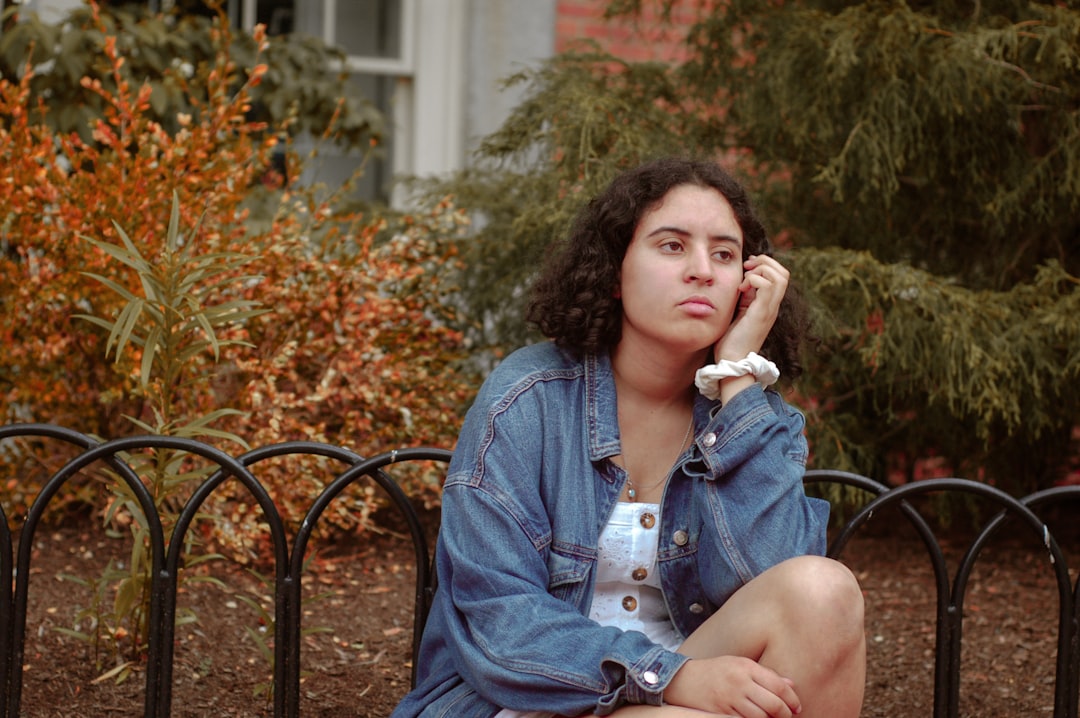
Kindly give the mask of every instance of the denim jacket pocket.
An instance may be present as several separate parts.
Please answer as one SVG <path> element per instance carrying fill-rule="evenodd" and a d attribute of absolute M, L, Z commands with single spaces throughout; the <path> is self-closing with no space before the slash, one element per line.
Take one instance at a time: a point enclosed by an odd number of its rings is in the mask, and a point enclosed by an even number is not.
<path fill-rule="evenodd" d="M 576 555 L 563 552 L 552 546 L 547 561 L 549 571 L 548 592 L 554 597 L 574 605 L 578 605 L 580 597 L 585 589 L 594 560 L 580 555 Z"/>

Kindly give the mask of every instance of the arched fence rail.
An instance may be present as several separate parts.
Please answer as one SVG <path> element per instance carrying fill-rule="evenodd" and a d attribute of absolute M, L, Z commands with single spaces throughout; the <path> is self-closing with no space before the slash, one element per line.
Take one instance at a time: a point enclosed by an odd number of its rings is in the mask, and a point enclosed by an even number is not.
<path fill-rule="evenodd" d="M 419 637 L 426 620 L 436 582 L 428 550 L 430 539 L 411 501 L 386 470 L 392 465 L 407 462 L 449 462 L 451 452 L 436 448 L 402 448 L 366 458 L 340 447 L 314 442 L 288 442 L 254 449 L 235 457 L 194 439 L 144 435 L 101 442 L 76 431 L 50 424 L 13 424 L 0 427 L 0 445 L 11 439 L 48 439 L 70 444 L 78 453 L 47 480 L 25 514 L 16 552 L 7 514 L 0 506 L 0 666 L 0 718 L 17 718 L 21 713 L 22 672 L 33 539 L 49 504 L 69 479 L 96 463 L 104 463 L 126 484 L 145 514 L 152 573 L 143 717 L 165 718 L 171 714 L 173 655 L 177 592 L 186 534 L 211 493 L 229 479 L 241 483 L 258 505 L 268 526 L 274 571 L 273 711 L 276 717 L 297 718 L 300 714 L 301 581 L 309 539 L 327 507 L 351 485 L 366 477 L 379 485 L 408 527 L 416 567 L 413 644 L 413 680 Z M 1065 556 L 1037 511 L 1073 503 L 1080 499 L 1080 486 L 1059 487 L 1017 499 L 986 484 L 958 478 L 930 479 L 892 488 L 863 476 L 839 471 L 811 470 L 804 476 L 807 486 L 830 484 L 852 488 L 871 496 L 840 526 L 829 547 L 829 555 L 840 559 L 851 538 L 875 515 L 894 508 L 911 523 L 926 549 L 936 584 L 936 625 L 933 718 L 958 718 L 964 598 L 969 577 L 982 550 L 1007 520 L 1017 522 L 1034 537 L 1056 582 L 1059 606 L 1057 626 L 1046 626 L 1057 635 L 1053 717 L 1077 718 L 1080 663 L 1078 598 L 1080 579 L 1073 585 Z M 250 471 L 259 462 L 289 455 L 315 456 L 337 461 L 342 470 L 314 500 L 289 545 L 286 527 L 268 492 Z M 183 507 L 168 537 L 150 494 L 136 472 L 122 457 L 132 452 L 158 449 L 173 450 L 200 457 L 216 466 L 214 472 L 199 484 Z M 931 526 L 914 505 L 916 499 L 939 492 L 965 493 L 999 508 L 967 548 L 954 577 L 949 576 L 945 554 Z"/>

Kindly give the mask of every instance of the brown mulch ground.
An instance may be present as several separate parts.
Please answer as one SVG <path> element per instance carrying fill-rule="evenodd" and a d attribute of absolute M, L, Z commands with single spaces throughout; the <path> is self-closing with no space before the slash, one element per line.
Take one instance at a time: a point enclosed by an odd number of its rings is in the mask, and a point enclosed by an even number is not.
<path fill-rule="evenodd" d="M 385 717 L 408 687 L 413 572 L 407 539 L 374 536 L 364 541 L 328 548 L 304 578 L 307 596 L 326 595 L 305 605 L 305 629 L 320 629 L 304 636 L 301 708 L 303 715 Z M 969 585 L 965 609 L 961 715 L 986 718 L 1052 715 L 1056 640 L 1057 596 L 1052 574 L 1036 541 L 998 540 L 987 549 Z M 123 559 L 125 550 L 90 524 L 41 529 L 36 537 L 31 576 L 21 715 L 33 717 L 142 715 L 142 672 L 119 684 L 102 676 L 89 646 L 53 629 L 72 626 L 75 609 L 88 606 L 91 598 L 84 587 L 60 578 L 63 574 L 94 576 L 110 556 Z M 901 520 L 885 519 L 876 531 L 866 526 L 841 555 L 858 576 L 867 594 L 868 684 L 864 717 L 924 718 L 933 714 L 934 582 L 923 545 Z M 261 692 L 271 669 L 246 629 L 260 627 L 258 613 L 238 597 L 258 597 L 269 607 L 269 591 L 242 568 L 219 562 L 212 570 L 228 587 L 189 582 L 182 590 L 178 604 L 195 610 L 198 622 L 178 628 L 173 699 L 173 716 L 271 716 Z M 952 529 L 943 544 L 952 557 L 966 547 L 968 538 Z M 1063 542 L 1073 565 L 1077 542 Z"/>

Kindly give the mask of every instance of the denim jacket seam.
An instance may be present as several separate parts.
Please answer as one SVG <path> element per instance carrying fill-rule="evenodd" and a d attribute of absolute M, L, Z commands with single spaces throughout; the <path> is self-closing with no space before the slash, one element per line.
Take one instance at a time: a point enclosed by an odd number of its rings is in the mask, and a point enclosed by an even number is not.
<path fill-rule="evenodd" d="M 709 502 L 710 512 L 716 525 L 717 534 L 730 563 L 742 583 L 746 583 L 754 577 L 750 568 L 732 535 L 724 506 L 718 497 L 710 497 Z"/>
<path fill-rule="evenodd" d="M 500 397 L 488 410 L 484 420 L 484 434 L 476 444 L 476 465 L 472 480 L 480 482 L 486 474 L 486 458 L 495 437 L 494 427 L 497 417 L 509 410 L 524 394 L 539 384 L 551 381 L 578 380 L 581 376 L 581 370 L 560 369 L 533 372 L 512 385 Z"/>
<path fill-rule="evenodd" d="M 553 538 L 550 543 L 551 549 L 563 555 L 582 560 L 595 561 L 598 556 L 597 550 L 575 543 L 557 540 Z"/>
<path fill-rule="evenodd" d="M 744 415 L 738 418 L 722 436 L 714 448 L 714 453 L 719 452 L 741 437 L 764 419 L 771 415 L 776 416 L 770 405 L 766 403 L 753 408 Z"/>
<path fill-rule="evenodd" d="M 525 517 L 515 510 L 512 503 L 502 498 L 499 491 L 492 491 L 488 489 L 487 473 L 487 457 L 495 438 L 495 425 L 497 418 L 513 407 L 522 396 L 538 385 L 553 381 L 575 381 L 581 378 L 583 372 L 579 369 L 554 369 L 532 372 L 509 387 L 487 411 L 484 421 L 484 433 L 475 448 L 475 463 L 471 471 L 462 471 L 448 476 L 444 487 L 455 483 L 467 486 L 484 492 L 524 530 L 535 549 L 539 551 L 550 545 L 552 540 L 551 532 L 533 531 Z"/>
<path fill-rule="evenodd" d="M 583 371 L 582 378 L 584 384 L 586 417 L 588 432 L 588 452 L 591 462 L 620 452 L 620 440 L 616 432 L 605 432 L 605 408 L 609 413 L 615 410 L 607 406 L 608 402 L 603 402 L 602 380 L 605 375 L 604 369 L 611 373 L 610 357 L 590 353 L 582 362 Z"/>
<path fill-rule="evenodd" d="M 530 543 L 536 551 L 540 552 L 552 544 L 553 538 L 550 532 L 540 532 L 534 531 L 528 521 L 508 502 L 503 499 L 498 492 L 491 491 L 480 479 L 466 480 L 457 480 L 452 482 L 449 478 L 443 487 L 457 486 L 484 494 L 489 497 L 493 505 L 510 517 L 522 530 L 528 538 Z"/>
<path fill-rule="evenodd" d="M 552 664 L 544 663 L 538 663 L 501 658 L 497 662 L 502 667 L 520 673 L 535 675 L 560 682 L 572 687 L 598 694 L 602 694 L 611 687 L 603 681 L 590 680 L 589 676 L 582 674 L 560 669 Z M 496 662 L 489 654 L 487 659 Z M 478 648 L 482 645 L 478 643 Z"/>
<path fill-rule="evenodd" d="M 469 694 L 465 693 L 461 693 L 458 697 L 453 700 L 441 710 L 436 718 L 454 718 L 459 714 L 455 712 L 458 705 L 467 698 Z"/>

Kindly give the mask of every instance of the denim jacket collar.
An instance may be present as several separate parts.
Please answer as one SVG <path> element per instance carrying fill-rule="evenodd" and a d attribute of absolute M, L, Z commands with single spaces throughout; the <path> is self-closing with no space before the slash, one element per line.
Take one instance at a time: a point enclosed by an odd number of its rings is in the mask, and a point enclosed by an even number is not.
<path fill-rule="evenodd" d="M 591 461 L 596 462 L 622 452 L 618 430 L 617 407 L 614 377 L 609 354 L 604 353 L 599 355 L 588 355 L 584 361 L 587 418 L 588 416 L 589 457 Z"/>

